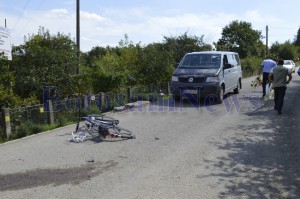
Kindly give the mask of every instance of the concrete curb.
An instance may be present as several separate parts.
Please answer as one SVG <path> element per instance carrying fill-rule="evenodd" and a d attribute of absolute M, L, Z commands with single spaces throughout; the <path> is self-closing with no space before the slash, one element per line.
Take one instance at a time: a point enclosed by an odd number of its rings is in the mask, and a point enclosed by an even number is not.
<path fill-rule="evenodd" d="M 103 114 L 105 114 L 123 112 L 121 111 L 131 110 L 133 109 L 142 107 L 150 103 L 150 101 L 139 101 L 132 103 L 128 103 L 123 106 L 113 108 L 115 109 L 109 112 Z M 1 145 L 10 143 L 15 142 L 22 140 L 31 138 L 31 137 L 40 135 L 41 134 L 50 133 L 57 130 L 65 128 L 69 128 L 76 125 L 77 124 L 70 124 L 65 126 L 56 128 L 46 131 L 41 132 L 27 136 L 17 139 L 8 141 L 1 143 L 0 144 Z"/>
<path fill-rule="evenodd" d="M 142 107 L 150 103 L 150 101 L 136 101 L 138 102 L 128 103 L 123 106 L 117 107 L 116 106 L 112 112 L 115 113 L 127 110 L 131 110 L 137 108 Z"/>

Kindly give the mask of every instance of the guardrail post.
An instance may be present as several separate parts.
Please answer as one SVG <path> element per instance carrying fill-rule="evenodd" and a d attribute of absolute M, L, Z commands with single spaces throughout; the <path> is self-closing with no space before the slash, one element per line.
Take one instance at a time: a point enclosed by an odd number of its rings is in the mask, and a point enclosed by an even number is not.
<path fill-rule="evenodd" d="M 84 95 L 84 103 L 83 108 L 85 108 L 89 110 L 90 106 L 90 101 L 91 97 L 88 95 Z"/>
<path fill-rule="evenodd" d="M 10 116 L 9 109 L 7 108 L 3 108 L 2 110 L 3 118 L 4 130 L 5 130 L 4 132 L 6 137 L 9 138 L 11 134 L 11 129 Z"/>
<path fill-rule="evenodd" d="M 48 105 L 48 124 L 52 125 L 53 123 L 54 125 L 54 118 L 53 105 L 51 100 L 49 100 L 47 101 Z"/>
<path fill-rule="evenodd" d="M 168 95 L 171 95 L 170 85 L 168 81 L 167 86 Z"/>
<path fill-rule="evenodd" d="M 127 88 L 127 100 L 129 104 L 131 101 L 132 96 L 132 92 L 131 88 Z"/>

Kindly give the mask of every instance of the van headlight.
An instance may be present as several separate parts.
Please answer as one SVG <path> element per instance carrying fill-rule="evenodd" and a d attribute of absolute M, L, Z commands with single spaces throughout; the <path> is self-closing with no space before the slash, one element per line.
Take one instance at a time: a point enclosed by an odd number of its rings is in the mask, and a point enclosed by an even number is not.
<path fill-rule="evenodd" d="M 206 78 L 206 82 L 219 82 L 219 78 L 216 76 L 214 77 L 208 77 Z"/>
<path fill-rule="evenodd" d="M 178 76 L 172 76 L 172 81 L 178 81 Z"/>

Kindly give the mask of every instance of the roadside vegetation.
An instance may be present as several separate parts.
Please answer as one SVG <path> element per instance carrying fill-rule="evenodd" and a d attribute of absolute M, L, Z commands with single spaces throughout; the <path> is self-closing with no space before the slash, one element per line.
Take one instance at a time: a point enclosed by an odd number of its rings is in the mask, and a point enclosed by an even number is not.
<path fill-rule="evenodd" d="M 234 51 L 240 54 L 243 70 L 250 75 L 261 70 L 260 64 L 267 55 L 293 60 L 297 63 L 300 53 L 300 27 L 293 41 L 288 40 L 283 43 L 276 42 L 266 51 L 261 31 L 253 29 L 251 23 L 240 21 L 233 21 L 223 28 L 221 38 L 212 45 L 207 42 L 204 35 L 191 35 L 187 32 L 180 35 L 163 36 L 162 41 L 148 44 L 134 43 L 130 40 L 128 35 L 124 35 L 117 46 L 96 46 L 87 52 L 79 52 L 75 43 L 70 36 L 60 33 L 52 34 L 41 26 L 37 33 L 26 36 L 23 44 L 12 48 L 12 61 L 8 61 L 5 57 L 1 56 L 0 63 L 0 107 L 12 108 L 21 107 L 42 103 L 43 87 L 54 86 L 60 89 L 59 97 L 64 98 L 71 94 L 81 95 L 86 94 L 96 94 L 102 92 L 126 92 L 126 88 L 152 87 L 158 86 L 169 82 L 176 63 L 178 63 L 185 53 L 194 51 L 215 50 Z M 56 126 L 40 126 L 29 121 L 21 126 L 13 138 L 17 138 L 65 125 L 69 121 L 62 121 Z M 0 132 L 2 135 L 4 130 L 0 128 Z M 0 142 L 6 139 L 1 138 Z M 80 53 L 80 59 L 77 58 Z"/>

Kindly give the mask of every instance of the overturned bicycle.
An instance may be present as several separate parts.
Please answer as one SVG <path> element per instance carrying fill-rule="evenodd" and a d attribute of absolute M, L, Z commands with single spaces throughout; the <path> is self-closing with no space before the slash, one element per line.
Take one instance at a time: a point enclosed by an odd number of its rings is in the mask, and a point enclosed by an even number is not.
<path fill-rule="evenodd" d="M 76 130 L 72 132 L 72 140 L 75 142 L 82 142 L 87 138 L 85 137 L 89 135 L 93 138 L 99 138 L 102 140 L 118 140 L 131 139 L 135 139 L 135 135 L 129 130 L 121 127 L 118 125 L 120 121 L 112 117 L 104 115 L 105 114 L 92 114 L 86 116 L 79 119 L 75 129 Z"/>

